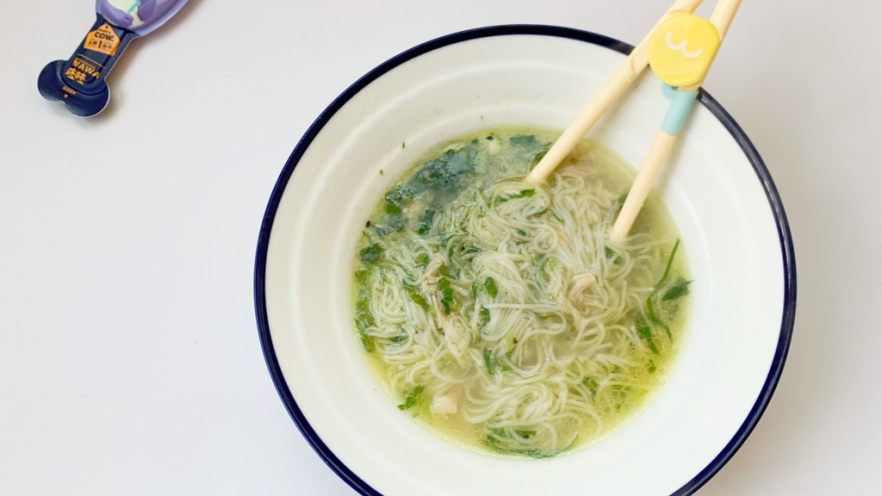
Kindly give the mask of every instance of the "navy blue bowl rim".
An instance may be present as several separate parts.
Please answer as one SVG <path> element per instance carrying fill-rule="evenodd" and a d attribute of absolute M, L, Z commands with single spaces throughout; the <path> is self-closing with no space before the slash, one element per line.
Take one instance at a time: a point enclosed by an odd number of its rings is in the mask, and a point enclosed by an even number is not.
<path fill-rule="evenodd" d="M 497 36 L 518 35 L 532 35 L 556 37 L 576 40 L 608 48 L 623 54 L 629 54 L 633 46 L 612 38 L 579 29 L 546 25 L 517 24 L 482 27 L 449 34 L 418 45 L 395 56 L 375 68 L 356 81 L 341 94 L 317 117 L 296 146 L 277 179 L 266 209 L 259 234 L 255 265 L 254 290 L 255 307 L 259 336 L 268 369 L 283 402 L 298 428 L 312 447 L 332 470 L 359 494 L 372 496 L 381 494 L 343 463 L 327 446 L 305 418 L 285 380 L 274 349 L 267 315 L 265 285 L 266 258 L 274 220 L 282 195 L 293 172 L 303 154 L 321 130 L 340 108 L 367 85 L 394 68 L 428 52 L 450 45 L 470 40 Z M 792 336 L 796 306 L 796 271 L 794 251 L 789 225 L 780 196 L 768 170 L 753 144 L 728 112 L 706 91 L 700 90 L 699 102 L 720 121 L 740 147 L 752 166 L 764 190 L 776 223 L 783 261 L 784 283 L 784 306 L 778 343 L 766 380 L 752 408 L 737 432 L 709 464 L 672 494 L 677 496 L 693 494 L 719 471 L 743 444 L 762 416 L 776 388 L 784 366 Z"/>

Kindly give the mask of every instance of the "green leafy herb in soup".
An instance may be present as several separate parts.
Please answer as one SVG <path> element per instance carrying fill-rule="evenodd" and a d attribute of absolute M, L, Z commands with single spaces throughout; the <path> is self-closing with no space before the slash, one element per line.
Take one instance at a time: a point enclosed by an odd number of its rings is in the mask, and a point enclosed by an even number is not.
<path fill-rule="evenodd" d="M 663 204 L 651 196 L 627 241 L 617 246 L 607 236 L 632 178 L 631 170 L 611 153 L 595 144 L 583 143 L 545 184 L 527 185 L 522 179 L 548 149 L 556 136 L 546 131 L 498 129 L 464 137 L 433 151 L 387 191 L 370 216 L 356 251 L 354 277 L 354 321 L 362 343 L 400 409 L 456 438 L 500 452 L 541 458 L 555 455 L 604 432 L 635 410 L 661 381 L 681 338 L 690 288 L 685 257 Z"/>

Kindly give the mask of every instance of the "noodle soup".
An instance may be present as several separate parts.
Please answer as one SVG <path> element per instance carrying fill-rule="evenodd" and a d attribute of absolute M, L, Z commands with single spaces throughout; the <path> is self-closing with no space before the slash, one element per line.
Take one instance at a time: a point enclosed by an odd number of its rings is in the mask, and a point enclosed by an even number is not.
<path fill-rule="evenodd" d="M 386 192 L 369 217 L 355 251 L 353 289 L 355 330 L 374 368 L 400 410 L 452 438 L 496 452 L 540 458 L 554 456 L 608 431 L 642 404 L 648 394 L 660 384 L 681 340 L 690 297 L 687 265 L 675 228 L 658 196 L 651 195 L 627 240 L 617 245 L 607 237 L 633 176 L 632 169 L 600 145 L 582 142 L 545 184 L 527 185 L 522 179 L 555 139 L 555 133 L 534 129 L 491 129 L 457 139 L 430 152 Z"/>

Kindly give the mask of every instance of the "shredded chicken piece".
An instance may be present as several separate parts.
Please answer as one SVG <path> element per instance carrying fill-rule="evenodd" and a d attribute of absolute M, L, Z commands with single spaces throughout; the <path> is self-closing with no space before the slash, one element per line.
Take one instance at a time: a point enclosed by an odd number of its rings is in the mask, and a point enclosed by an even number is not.
<path fill-rule="evenodd" d="M 596 278 L 592 273 L 586 272 L 578 274 L 572 278 L 571 284 L 572 284 L 568 292 L 568 297 L 572 300 L 577 299 L 584 291 L 592 286 L 596 283 Z"/>
<path fill-rule="evenodd" d="M 463 393 L 462 388 L 457 387 L 442 395 L 436 395 L 433 399 L 430 408 L 431 412 L 435 414 L 447 415 L 456 414 L 463 397 Z"/>
<path fill-rule="evenodd" d="M 457 361 L 461 361 L 467 352 L 469 347 L 469 334 L 468 329 L 462 317 L 455 315 L 443 321 L 442 326 L 445 341 L 449 350 Z"/>
<path fill-rule="evenodd" d="M 445 263 L 444 257 L 437 256 L 428 264 L 424 273 L 419 283 L 420 287 L 425 293 L 429 293 L 434 287 L 440 277 L 441 277 L 437 270 Z"/>

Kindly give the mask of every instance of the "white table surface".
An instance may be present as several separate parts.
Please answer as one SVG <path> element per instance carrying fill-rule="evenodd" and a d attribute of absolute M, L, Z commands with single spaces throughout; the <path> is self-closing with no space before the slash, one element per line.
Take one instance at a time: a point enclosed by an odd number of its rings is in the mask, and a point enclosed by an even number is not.
<path fill-rule="evenodd" d="M 353 494 L 315 455 L 292 424 L 270 381 L 258 342 L 252 304 L 253 255 L 264 206 L 281 167 L 300 135 L 330 100 L 361 74 L 407 47 L 448 32 L 481 25 L 522 22 L 570 25 L 635 42 L 667 5 L 667 0 L 427 1 L 193 1 L 173 24 L 132 46 L 111 77 L 112 105 L 100 119 L 81 120 L 38 97 L 35 79 L 45 62 L 69 56 L 93 20 L 90 0 L 4 1 L 0 20 L 0 465 L 0 495 Z M 795 335 L 781 384 L 762 421 L 738 454 L 702 491 L 702 495 L 787 494 L 878 494 L 882 439 L 882 313 L 882 200 L 878 197 L 882 64 L 882 4 L 872 1 L 746 0 L 705 87 L 736 117 L 761 152 L 778 185 L 792 224 L 798 261 L 799 301 Z"/>

